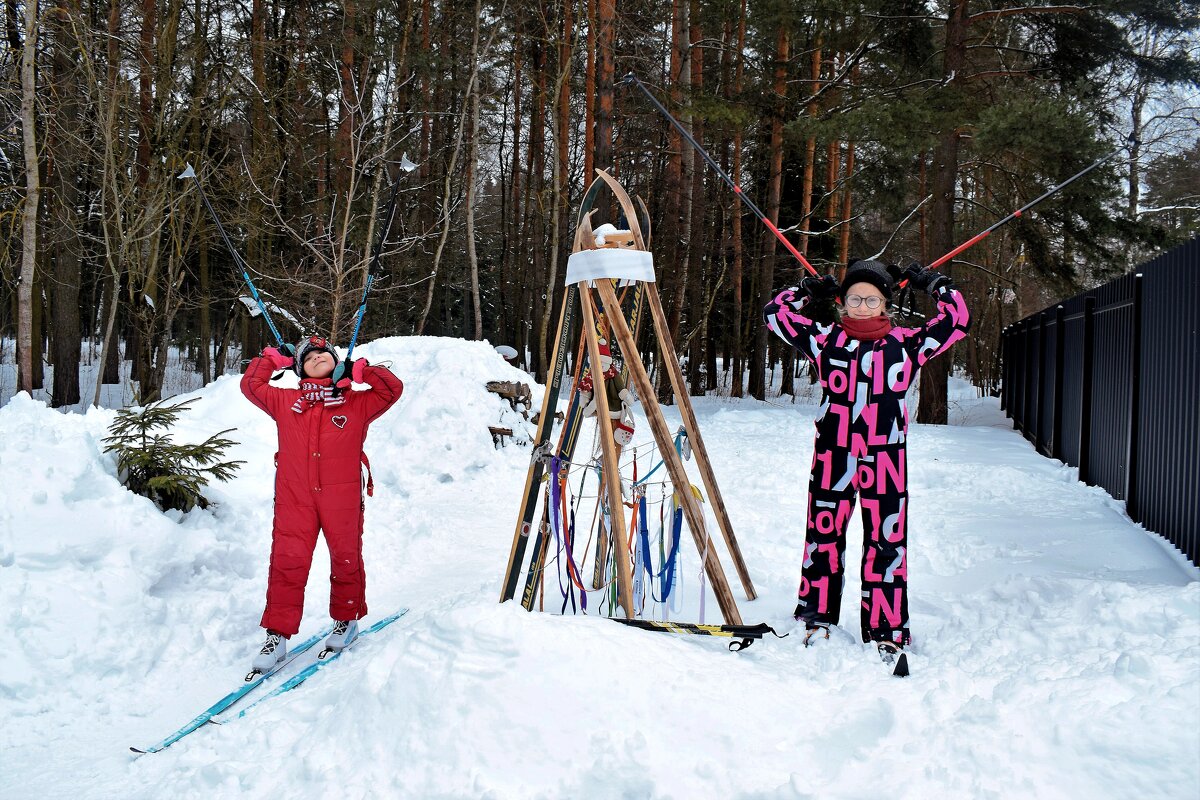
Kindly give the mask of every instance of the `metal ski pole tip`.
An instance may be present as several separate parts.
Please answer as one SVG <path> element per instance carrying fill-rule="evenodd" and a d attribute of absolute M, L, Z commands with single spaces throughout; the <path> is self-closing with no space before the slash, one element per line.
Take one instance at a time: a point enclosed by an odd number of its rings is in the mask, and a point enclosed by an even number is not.
<path fill-rule="evenodd" d="M 400 168 L 405 172 L 410 172 L 414 170 L 419 166 L 410 160 L 405 152 L 402 157 Z"/>
<path fill-rule="evenodd" d="M 185 164 L 185 170 L 181 174 L 177 176 L 177 179 L 195 178 L 196 174 L 190 162 Z"/>

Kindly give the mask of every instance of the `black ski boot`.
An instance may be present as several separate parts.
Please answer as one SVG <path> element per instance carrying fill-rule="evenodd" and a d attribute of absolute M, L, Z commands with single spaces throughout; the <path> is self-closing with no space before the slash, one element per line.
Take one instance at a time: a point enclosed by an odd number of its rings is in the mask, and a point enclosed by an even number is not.
<path fill-rule="evenodd" d="M 910 675 L 907 655 L 902 646 L 888 641 L 876 642 L 878 653 L 883 663 L 889 667 L 893 676 L 904 677 Z"/>

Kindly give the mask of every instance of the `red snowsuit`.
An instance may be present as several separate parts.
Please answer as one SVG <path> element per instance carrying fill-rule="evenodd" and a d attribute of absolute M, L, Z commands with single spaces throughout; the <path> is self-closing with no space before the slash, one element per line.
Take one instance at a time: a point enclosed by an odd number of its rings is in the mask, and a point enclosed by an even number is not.
<path fill-rule="evenodd" d="M 344 404 L 329 407 L 320 402 L 298 413 L 295 409 L 301 391 L 269 386 L 273 368 L 269 359 L 253 358 L 241 380 L 241 389 L 248 399 L 275 419 L 278 429 L 272 545 L 266 603 L 261 626 L 289 637 L 298 632 L 303 610 L 303 599 L 319 529 L 324 532 L 331 560 L 330 616 L 336 620 L 355 620 L 367 614 L 364 566 L 362 560 L 363 511 L 362 482 L 363 445 L 369 425 L 401 397 L 403 383 L 384 367 L 365 367 L 364 379 L 372 391 L 346 391 Z"/>

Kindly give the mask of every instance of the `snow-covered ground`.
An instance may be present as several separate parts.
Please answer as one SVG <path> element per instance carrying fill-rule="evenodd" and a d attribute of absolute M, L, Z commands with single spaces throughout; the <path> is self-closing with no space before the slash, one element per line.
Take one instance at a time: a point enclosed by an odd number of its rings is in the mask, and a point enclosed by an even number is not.
<path fill-rule="evenodd" d="M 1200 571 L 1130 520 L 1105 492 L 1077 483 L 1075 470 L 1037 455 L 988 400 L 955 382 L 953 427 L 914 426 L 910 442 L 910 581 L 915 652 L 911 678 L 893 679 L 852 636 L 834 636 L 829 647 L 805 651 L 797 638 L 766 639 L 737 655 L 721 639 L 642 633 L 593 617 L 561 617 L 496 603 L 529 456 L 526 447 L 493 448 L 486 426 L 512 423 L 505 403 L 482 389 L 485 380 L 528 380 L 484 344 L 433 338 L 392 338 L 360 347 L 362 356 L 390 361 L 407 386 L 402 402 L 374 425 L 367 442 L 377 490 L 367 504 L 365 550 L 371 619 L 406 605 L 412 613 L 295 690 L 224 726 L 207 726 L 162 753 L 135 758 L 127 749 L 160 740 L 238 684 L 262 636 L 258 628 L 270 545 L 274 425 L 242 397 L 232 376 L 199 391 L 176 436 L 196 440 L 231 426 L 245 465 L 235 482 L 211 486 L 215 508 L 169 516 L 121 488 L 100 443 L 113 411 L 61 415 L 22 395 L 0 408 L 0 623 L 7 633 L 0 683 L 0 798 L 290 797 L 521 798 L 1198 797 L 1200 789 Z M 701 427 L 760 600 L 746 602 L 723 546 L 718 547 L 745 620 L 788 627 L 799 572 L 814 403 L 710 398 L 696 403 Z M 308 588 L 303 636 L 326 622 L 328 557 L 320 544 Z M 856 625 L 857 570 L 851 570 L 842 619 Z M 698 558 L 684 543 L 684 588 L 695 593 Z M 558 587 L 551 571 L 545 603 L 557 607 Z M 648 425 L 640 418 L 635 444 L 649 441 Z M 862 528 L 854 522 L 849 553 L 856 554 Z"/>

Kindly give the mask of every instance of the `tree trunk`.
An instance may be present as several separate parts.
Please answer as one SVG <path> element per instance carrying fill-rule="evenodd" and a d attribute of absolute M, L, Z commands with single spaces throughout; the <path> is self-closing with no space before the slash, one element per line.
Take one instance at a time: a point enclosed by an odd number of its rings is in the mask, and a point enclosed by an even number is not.
<path fill-rule="evenodd" d="M 101 356 L 102 368 L 95 387 L 93 404 L 99 407 L 102 397 L 102 385 L 107 384 L 114 385 L 120 383 L 121 358 L 119 340 L 124 325 L 118 326 L 118 312 L 121 301 L 122 280 L 120 270 L 122 266 L 108 232 L 110 212 L 105 212 L 101 223 L 104 228 L 107 241 L 105 263 L 104 303 L 105 317 L 103 329 Z M 118 77 L 119 72 L 120 4 L 114 0 L 110 1 L 106 29 L 106 79 L 105 86 L 108 106 L 103 137 L 115 137 L 117 103 L 120 96 Z M 105 197 L 110 190 L 108 182 L 114 179 L 106 175 L 102 179 L 101 194 Z M 112 167 L 106 163 L 104 172 L 108 173 Z"/>
<path fill-rule="evenodd" d="M 213 373 L 211 356 L 213 344 L 211 321 L 211 282 L 208 240 L 202 236 L 197 238 L 199 296 L 197 301 L 198 309 L 198 347 L 196 356 L 196 367 L 205 385 L 218 377 Z M 203 15 L 202 0 L 195 0 L 194 7 L 195 27 L 194 50 L 192 64 L 192 100 L 194 107 L 200 107 L 206 83 L 205 72 L 205 45 L 207 30 Z M 190 134 L 190 149 L 193 154 L 200 154 L 203 145 L 200 114 L 195 114 L 193 118 Z M 197 192 L 190 217 L 194 224 L 201 220 L 202 209 Z"/>
<path fill-rule="evenodd" d="M 119 285 L 115 276 L 110 271 L 105 280 L 104 289 L 104 315 L 101 355 L 102 367 L 96 385 L 92 404 L 98 407 L 101 401 L 102 386 L 106 384 L 115 385 L 120 383 L 120 357 L 117 330 L 117 320 L 120 297 Z"/>
<path fill-rule="evenodd" d="M 22 50 L 21 84 L 22 88 L 21 118 L 26 187 L 26 194 L 23 212 L 22 243 L 22 263 L 18 289 L 18 391 L 32 392 L 33 387 L 33 299 L 34 275 L 37 263 L 37 222 L 40 193 L 40 179 L 36 140 L 36 92 L 35 69 L 36 64 L 38 4 L 37 0 L 25 0 L 25 39 Z"/>
<path fill-rule="evenodd" d="M 595 126 L 595 147 L 594 167 L 600 169 L 611 170 L 613 166 L 612 118 L 613 114 L 615 17 L 616 17 L 615 0 L 598 0 L 597 17 L 597 106 Z"/>
<path fill-rule="evenodd" d="M 155 51 L 155 30 L 157 23 L 157 0 L 142 0 L 142 11 L 143 15 L 139 41 L 138 83 L 139 124 L 136 166 L 137 170 L 137 185 L 143 189 L 149 184 L 149 167 L 152 150 L 153 112 L 153 89 L 154 67 L 156 62 Z"/>
<path fill-rule="evenodd" d="M 31 377 L 33 390 L 40 390 L 45 388 L 44 366 L 45 362 L 46 314 L 46 298 L 44 285 L 46 281 L 45 248 L 44 244 L 39 247 L 39 263 L 34 275 L 34 283 L 32 291 L 32 328 L 30 342 L 32 369 Z"/>
<path fill-rule="evenodd" d="M 240 301 L 235 301 L 227 312 L 225 324 L 220 338 L 217 344 L 213 365 L 214 377 L 218 377 L 225 371 L 228 352 L 234 327 L 240 316 L 239 306 L 244 309 Z"/>
<path fill-rule="evenodd" d="M 919 214 L 919 245 L 920 259 L 922 264 L 930 263 L 928 240 L 928 204 L 922 204 Z M 919 189 L 919 197 L 923 200 L 928 194 L 928 178 L 927 171 L 928 161 L 926 152 L 922 151 L 919 155 L 918 179 Z"/>
<path fill-rule="evenodd" d="M 665 210 L 659 240 L 663 242 L 661 264 L 657 276 L 667 318 L 668 329 L 674 342 L 680 342 L 679 330 L 681 319 L 682 293 L 687 265 L 687 184 L 684 164 L 686 145 L 673 125 L 667 128 L 667 160 L 664 171 L 665 197 Z M 683 102 L 683 87 L 690 81 L 686 65 L 689 51 L 686 20 L 687 0 L 672 0 L 670 59 L 668 83 L 670 106 L 678 114 Z M 663 369 L 656 375 L 656 391 L 660 402 L 670 403 L 672 394 L 668 373 Z"/>
<path fill-rule="evenodd" d="M 945 130 L 940 132 L 933 152 L 932 199 L 930 205 L 930 246 L 935 253 L 945 253 L 954 248 L 954 219 L 958 169 L 958 153 L 960 132 L 954 124 L 947 121 Z M 917 413 L 917 422 L 927 424 L 946 424 L 948 418 L 947 395 L 947 380 L 953 358 L 948 354 L 928 362 L 921 370 L 919 403 Z M 966 50 L 967 0 L 954 0 L 946 27 L 943 72 L 953 87 L 961 80 Z M 942 269 L 949 274 L 949 263 Z"/>
<path fill-rule="evenodd" d="M 429 112 L 433 107 L 432 92 L 431 65 L 422 70 L 421 85 L 422 108 L 421 129 L 419 142 L 420 162 L 419 173 L 422 184 L 429 177 L 432 166 L 429 159 L 431 147 L 431 117 Z M 421 19 L 421 53 L 427 56 L 433 53 L 431 38 L 432 15 L 432 0 L 423 0 Z"/>
<path fill-rule="evenodd" d="M 1147 97 L 1147 93 L 1143 84 L 1139 83 L 1134 92 L 1131 104 L 1131 125 L 1128 163 L 1129 167 L 1128 184 L 1127 215 L 1130 220 L 1137 220 L 1140 199 L 1140 168 L 1141 138 L 1143 130 L 1143 110 Z"/>
<path fill-rule="evenodd" d="M 663 284 L 660 294 L 666 298 L 669 330 L 674 341 L 678 341 L 682 310 L 682 290 L 686 277 L 689 231 L 689 216 L 688 212 L 690 188 L 688 167 L 693 152 L 673 126 L 669 130 L 669 160 L 667 170 L 668 213 L 671 217 L 670 242 L 665 273 L 658 278 Z M 688 61 L 690 54 L 687 20 L 689 7 L 686 0 L 673 0 L 671 30 L 670 97 L 678 115 L 683 104 L 684 87 L 691 82 Z M 669 382 L 665 372 L 660 375 L 659 388 L 660 396 L 670 398 Z"/>
<path fill-rule="evenodd" d="M 353 0 L 342 0 L 343 17 L 341 27 L 340 55 L 338 65 L 340 89 L 339 96 L 339 117 L 335 145 L 336 161 L 334 183 L 335 194 L 349 206 L 352 199 L 349 195 L 351 176 L 356 161 L 352 141 L 357 131 L 362 109 L 358 86 L 355 81 L 356 71 L 356 49 L 358 45 L 357 21 L 357 3 Z M 334 316 L 334 324 L 341 322 Z M 344 270 L 344 263 L 338 266 Z"/>
<path fill-rule="evenodd" d="M 781 26 L 777 36 L 776 66 L 774 75 L 775 109 L 772 116 L 769 157 L 770 167 L 766 215 L 777 226 L 781 199 L 783 143 L 783 117 L 786 99 L 787 83 L 787 64 L 789 56 L 789 39 L 787 30 Z M 768 342 L 766 325 L 759 325 L 757 329 L 750 367 L 750 393 L 757 399 L 762 400 L 766 398 L 767 379 L 767 358 Z M 775 255 L 777 241 L 769 231 L 764 231 L 763 257 L 759 285 L 759 309 L 771 301 L 774 279 Z"/>
<path fill-rule="evenodd" d="M 528 367 L 526 345 L 528 333 L 527 316 L 529 312 L 522 260 L 526 251 L 523 244 L 521 223 L 523 219 L 521 168 L 522 96 L 523 59 L 524 47 L 522 33 L 523 16 L 519 6 L 514 13 L 513 77 L 512 82 L 513 104 L 512 117 L 512 157 L 510 167 L 510 198 L 507 218 L 502 222 L 507 228 L 507 249 L 503 272 L 508 278 L 509 296 L 515 299 L 510 303 L 513 312 L 512 345 L 518 350 L 520 362 Z"/>
<path fill-rule="evenodd" d="M 465 209 L 466 217 L 465 233 L 471 285 L 471 301 L 473 312 L 473 339 L 483 340 L 483 330 L 478 258 L 476 249 L 475 234 L 476 171 L 478 159 L 479 91 L 477 84 L 469 94 L 470 119 L 468 125 L 468 156 L 465 175 L 466 187 Z M 477 0 L 475 9 L 476 23 L 475 41 L 478 41 L 478 20 L 481 13 L 481 3 Z M 472 54 L 472 69 L 475 69 L 478 53 L 476 48 Z"/>
<path fill-rule="evenodd" d="M 545 227 L 545 141 L 547 98 L 547 42 L 540 37 L 532 40 L 533 94 L 534 101 L 531 107 L 527 184 L 532 197 L 530 243 L 532 267 L 531 276 L 534 291 L 531 322 L 536 343 L 532 348 L 536 366 L 535 375 L 537 380 L 544 382 L 549 369 L 549 357 L 546 330 L 542 323 L 549 310 L 550 297 L 547 293 Z M 546 8 L 544 3 L 539 10 L 539 16 L 545 18 Z"/>
<path fill-rule="evenodd" d="M 706 388 L 702 372 L 706 339 L 702 332 L 707 315 L 706 290 L 709 281 L 703 271 L 707 236 L 704 172 L 699 158 L 693 158 L 691 201 L 689 205 L 689 242 L 688 265 L 682 280 L 687 284 L 691 341 L 688 348 L 688 369 L 687 376 L 690 394 L 703 396 Z M 691 92 L 694 105 L 698 102 L 703 91 L 703 58 L 701 17 L 699 0 L 690 0 L 689 18 L 689 59 Z M 703 145 L 704 128 L 702 115 L 693 112 L 691 121 L 692 135 Z"/>
<path fill-rule="evenodd" d="M 816 151 L 816 136 L 811 136 L 806 140 L 805 157 L 802 186 L 800 242 L 799 249 L 807 257 L 809 249 Z M 810 98 L 816 97 L 820 89 L 820 83 L 822 60 L 822 33 L 817 33 L 810 63 Z M 807 105 L 806 114 L 815 120 L 819 113 L 819 106 L 815 99 L 811 99 Z"/>
<path fill-rule="evenodd" d="M 844 265 L 848 264 L 851 238 L 852 193 L 850 189 L 850 182 L 855 166 L 855 141 L 847 141 L 844 174 L 844 190 L 842 194 L 841 211 L 839 222 L 841 226 L 839 257 L 839 262 Z"/>
<path fill-rule="evenodd" d="M 556 151 L 553 169 L 552 204 L 552 223 L 546 293 L 539 336 L 548 346 L 551 319 L 560 299 L 557 280 L 560 270 L 560 260 L 568 255 L 562 245 L 566 233 L 569 229 L 569 162 L 571 57 L 573 48 L 573 3 L 561 5 L 562 12 L 557 34 L 559 38 L 557 82 L 558 90 L 555 106 L 554 134 Z"/>
<path fill-rule="evenodd" d="M 742 397 L 744 389 L 743 377 L 744 369 L 743 331 L 743 257 L 742 206 L 738 196 L 731 197 L 732 216 L 732 241 L 733 259 L 731 280 L 733 288 L 733 337 L 731 383 L 731 397 Z M 733 92 L 740 99 L 743 88 L 745 36 L 746 32 L 747 0 L 742 0 L 739 12 L 736 62 Z M 735 130 L 733 147 L 732 178 L 736 187 L 741 185 L 743 127 L 739 123 Z"/>
<path fill-rule="evenodd" d="M 827 147 L 826 158 L 826 190 L 828 198 L 824 214 L 827 228 L 833 236 L 833 229 L 837 222 L 840 210 L 840 193 L 837 189 L 841 157 L 841 142 L 835 139 L 830 141 Z M 830 73 L 835 75 L 836 63 L 830 62 Z M 838 274 L 839 280 L 842 276 L 844 271 L 839 268 Z"/>
<path fill-rule="evenodd" d="M 586 188 L 594 178 L 595 124 L 596 72 L 596 49 L 597 45 L 596 28 L 597 0 L 587 0 L 587 51 L 586 55 L 584 104 L 585 108 L 584 130 L 585 134 L 583 186 Z"/>
<path fill-rule="evenodd" d="M 77 8 L 68 9 L 60 6 L 50 12 L 54 41 L 53 70 L 59 103 L 54 116 L 54 162 L 57 168 L 52 206 L 55 231 L 54 243 L 53 340 L 54 381 L 52 395 L 52 407 L 74 405 L 80 402 L 79 365 L 82 340 L 79 309 L 79 300 L 82 248 L 77 210 L 79 202 L 78 167 L 81 162 L 76 144 L 80 131 L 80 114 L 79 99 L 82 94 L 78 69 L 74 56 L 78 46 L 71 30 L 70 14 L 77 12 Z"/>

